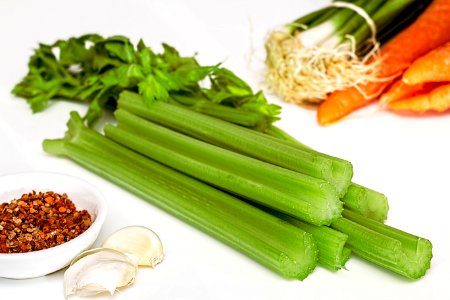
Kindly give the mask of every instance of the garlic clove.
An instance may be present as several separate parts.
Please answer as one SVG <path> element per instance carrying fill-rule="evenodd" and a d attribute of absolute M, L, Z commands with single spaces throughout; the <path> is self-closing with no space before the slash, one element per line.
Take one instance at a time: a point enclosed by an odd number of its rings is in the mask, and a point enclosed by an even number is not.
<path fill-rule="evenodd" d="M 117 288 L 133 284 L 137 269 L 137 260 L 125 254 L 113 249 L 101 248 L 97 248 L 83 252 L 74 259 L 69 267 L 64 274 L 64 287 L 65 299 L 72 295 L 76 295 L 84 297 L 91 296 L 104 292 L 109 292 L 112 296 Z"/>
<path fill-rule="evenodd" d="M 163 260 L 164 253 L 161 241 L 157 234 L 147 227 L 141 226 L 128 226 L 117 231 L 110 235 L 103 243 L 102 247 L 114 249 L 129 254 L 136 255 L 139 259 L 138 265 L 154 267 Z"/>

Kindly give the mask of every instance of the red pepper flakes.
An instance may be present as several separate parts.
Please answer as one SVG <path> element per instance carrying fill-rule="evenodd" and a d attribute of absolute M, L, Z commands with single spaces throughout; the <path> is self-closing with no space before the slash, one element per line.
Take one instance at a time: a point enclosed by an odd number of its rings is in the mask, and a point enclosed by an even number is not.
<path fill-rule="evenodd" d="M 51 191 L 37 193 L 34 191 L 28 194 L 23 194 L 20 199 L 14 199 L 9 203 L 4 203 L 0 204 L 0 253 L 19 253 L 28 252 L 50 248 L 68 241 L 76 237 L 88 229 L 92 222 L 91 216 L 86 210 L 78 211 L 73 203 L 65 193 L 61 195 Z"/>

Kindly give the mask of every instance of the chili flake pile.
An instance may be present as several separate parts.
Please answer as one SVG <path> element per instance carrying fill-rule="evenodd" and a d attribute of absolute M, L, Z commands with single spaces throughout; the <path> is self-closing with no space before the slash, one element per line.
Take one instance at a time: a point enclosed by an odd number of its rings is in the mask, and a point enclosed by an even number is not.
<path fill-rule="evenodd" d="M 73 203 L 65 193 L 61 195 L 50 191 L 37 193 L 34 191 L 28 194 L 23 194 L 20 199 L 15 199 L 8 203 L 4 203 L 0 204 L 0 253 L 19 253 L 28 252 L 50 248 L 68 241 L 76 237 L 88 229 L 92 222 L 91 216 L 86 210 L 78 211 Z"/>

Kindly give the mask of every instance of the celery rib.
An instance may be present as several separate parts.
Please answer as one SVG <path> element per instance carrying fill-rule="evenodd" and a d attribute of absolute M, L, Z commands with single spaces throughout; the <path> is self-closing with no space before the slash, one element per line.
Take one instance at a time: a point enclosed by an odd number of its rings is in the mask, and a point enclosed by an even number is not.
<path fill-rule="evenodd" d="M 350 211 L 344 209 L 343 217 L 332 223 L 331 227 L 348 235 L 348 240 L 347 244 L 351 251 L 362 258 L 387 269 L 411 279 L 417 279 L 423 276 L 430 267 L 432 255 L 432 246 L 429 240 L 410 234 Z"/>
<path fill-rule="evenodd" d="M 345 207 L 364 216 L 378 221 L 383 222 L 387 219 L 389 208 L 387 197 L 382 193 L 356 183 L 352 182 L 348 188 L 346 193 L 342 198 Z M 283 130 L 272 125 L 267 133 L 268 134 L 281 140 L 291 146 L 308 151 L 316 151 L 300 142 L 285 132 Z"/>
<path fill-rule="evenodd" d="M 175 95 L 170 96 L 174 99 L 175 103 L 179 103 L 190 109 L 200 113 L 204 114 L 224 120 L 233 123 L 247 127 L 256 127 L 264 121 L 264 117 L 260 114 L 253 111 L 248 111 L 237 108 L 211 102 L 212 101 L 201 100 L 195 99 L 191 96 Z"/>
<path fill-rule="evenodd" d="M 182 107 L 178 108 L 162 103 L 154 103 L 150 108 L 144 104 L 140 95 L 128 92 L 123 92 L 118 101 L 119 107 L 149 120 L 210 143 L 242 153 L 285 168 L 327 180 L 335 185 L 342 200 L 347 207 L 365 216 L 375 218 L 380 221 L 384 221 L 387 216 L 388 208 L 387 199 L 383 194 L 357 184 L 350 182 L 352 173 L 351 164 L 341 159 L 322 154 L 300 143 L 279 129 L 272 126 L 269 135 L 247 129 L 197 113 L 188 111 Z M 316 171 L 305 171 L 305 162 L 308 159 L 312 160 Z M 317 169 L 321 166 L 329 170 L 325 176 L 318 175 Z"/>
<path fill-rule="evenodd" d="M 342 205 L 333 186 L 325 181 L 260 161 L 186 136 L 143 119 L 119 108 L 114 114 L 119 123 L 119 128 L 108 124 L 104 129 L 106 136 L 130 148 L 162 163 L 203 181 L 261 204 L 317 225 L 327 225 L 340 216 Z"/>
<path fill-rule="evenodd" d="M 86 168 L 134 193 L 149 202 L 161 208 L 252 258 L 268 268 L 288 278 L 304 279 L 314 269 L 317 259 L 317 250 L 315 242 L 311 235 L 302 230 L 229 195 L 146 158 L 128 149 L 85 127 L 81 128 L 75 119 L 64 140 L 45 140 L 43 146 L 45 151 L 57 155 L 66 156 Z M 73 114 L 71 118 L 78 118 Z"/>
<path fill-rule="evenodd" d="M 151 121 L 157 123 L 212 144 L 232 150 L 291 170 L 324 179 L 335 185 L 339 194 L 346 206 L 366 216 L 377 218 L 380 222 L 386 219 L 388 208 L 386 197 L 381 193 L 351 182 L 352 170 L 351 164 L 344 160 L 320 153 L 297 141 L 276 127 L 271 128 L 269 135 L 254 131 L 220 120 L 165 103 L 154 103 L 149 107 L 145 105 L 139 95 L 129 92 L 122 92 L 118 102 L 119 107 Z M 350 194 L 345 193 L 352 187 Z M 307 164 L 308 160 L 312 161 L 311 165 Z M 289 185 L 284 187 L 289 190 Z M 311 169 L 306 170 L 305 166 Z"/>
<path fill-rule="evenodd" d="M 276 216 L 294 225 L 311 234 L 315 239 L 317 243 L 318 253 L 318 263 L 322 266 L 330 270 L 335 271 L 342 269 L 350 257 L 351 251 L 346 245 L 348 239 L 347 235 L 341 232 L 325 226 L 316 226 L 277 212 L 271 212 Z"/>
<path fill-rule="evenodd" d="M 342 200 L 344 203 L 345 207 L 364 216 L 375 220 L 380 222 L 384 222 L 387 218 L 389 207 L 387 199 L 385 195 L 381 193 L 355 183 L 352 183 L 349 188 L 347 192 L 344 196 Z"/>
<path fill-rule="evenodd" d="M 166 103 L 158 102 L 152 103 L 150 107 L 144 104 L 142 97 L 137 94 L 125 91 L 121 93 L 118 103 L 119 107 L 146 119 L 212 144 L 232 150 L 295 171 L 311 176 L 326 180 L 335 186 L 337 193 L 342 197 L 350 184 L 353 171 L 351 163 L 322 153 L 295 148 L 274 137 L 221 120 Z"/>

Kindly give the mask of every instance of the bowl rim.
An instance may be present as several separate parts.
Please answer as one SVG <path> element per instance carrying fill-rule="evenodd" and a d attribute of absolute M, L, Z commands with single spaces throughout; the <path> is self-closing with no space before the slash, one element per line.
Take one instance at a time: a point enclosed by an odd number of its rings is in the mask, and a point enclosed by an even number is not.
<path fill-rule="evenodd" d="M 29 171 L 27 172 L 21 172 L 5 174 L 0 176 L 0 181 L 6 177 L 17 177 L 31 175 L 35 175 L 65 177 L 68 179 L 75 180 L 88 188 L 95 196 L 97 207 L 97 213 L 93 222 L 83 233 L 68 241 L 58 245 L 48 248 L 29 252 L 15 253 L 0 253 L 0 260 L 7 259 L 18 260 L 31 257 L 32 256 L 44 256 L 58 250 L 63 251 L 64 249 L 69 247 L 81 239 L 89 235 L 90 232 L 100 231 L 106 218 L 108 207 L 104 196 L 96 186 L 79 177 L 59 172 L 39 171 Z"/>

